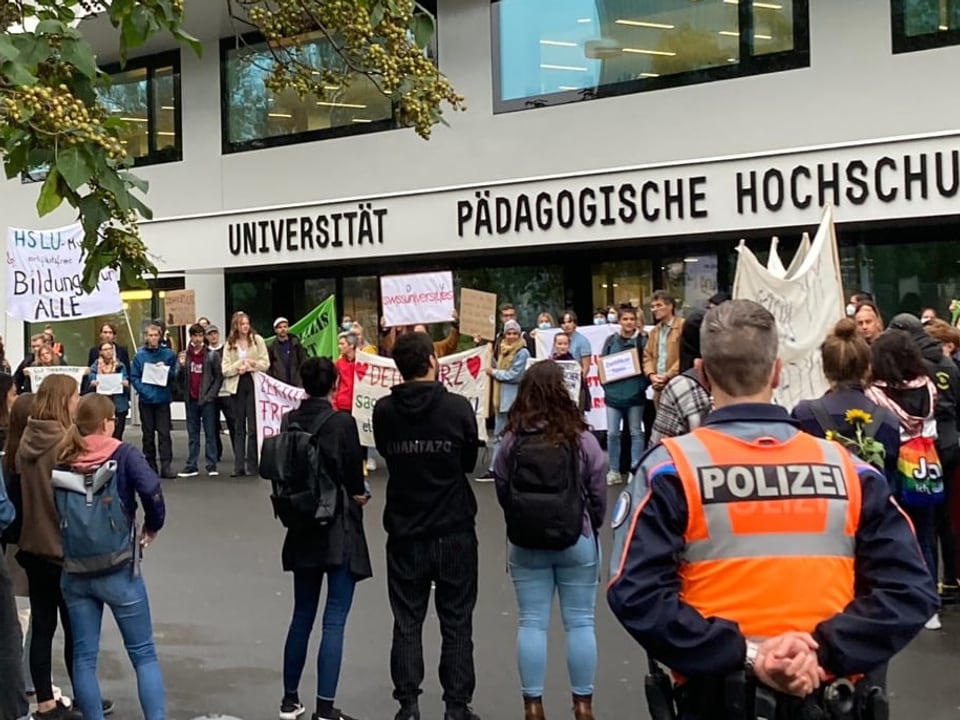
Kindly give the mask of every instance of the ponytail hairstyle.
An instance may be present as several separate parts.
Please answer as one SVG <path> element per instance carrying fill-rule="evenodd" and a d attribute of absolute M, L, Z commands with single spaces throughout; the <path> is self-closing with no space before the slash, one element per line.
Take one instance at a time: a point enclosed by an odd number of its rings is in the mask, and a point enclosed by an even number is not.
<path fill-rule="evenodd" d="M 4 474 L 8 478 L 16 472 L 15 465 L 16 453 L 28 420 L 32 413 L 35 397 L 34 393 L 21 393 L 16 399 L 10 411 L 9 424 L 4 448 L 3 467 Z"/>
<path fill-rule="evenodd" d="M 69 427 L 64 438 L 58 446 L 58 464 L 68 464 L 88 449 L 84 437 L 98 433 L 106 420 L 115 419 L 116 413 L 115 405 L 109 396 L 92 393 L 83 396 L 78 403 L 75 422 Z"/>
<path fill-rule="evenodd" d="M 45 379 L 35 395 L 35 401 L 31 417 L 40 420 L 57 420 L 65 430 L 73 424 L 70 405 L 73 398 L 77 395 L 79 388 L 77 381 L 71 376 L 64 374 L 52 374 Z"/>

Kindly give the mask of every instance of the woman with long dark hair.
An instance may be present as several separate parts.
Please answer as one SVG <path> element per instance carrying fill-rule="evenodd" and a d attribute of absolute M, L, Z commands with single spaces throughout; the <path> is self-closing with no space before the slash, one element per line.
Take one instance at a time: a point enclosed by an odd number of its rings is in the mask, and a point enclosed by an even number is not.
<path fill-rule="evenodd" d="M 0 449 L 4 448 L 10 421 L 10 411 L 17 396 L 17 389 L 12 376 L 7 373 L 0 373 Z"/>
<path fill-rule="evenodd" d="M 262 337 L 252 328 L 249 316 L 240 310 L 232 315 L 231 327 L 223 353 L 222 370 L 224 380 L 223 387 L 231 397 L 235 427 L 234 445 L 235 467 L 232 478 L 258 474 L 258 458 L 255 397 L 253 373 L 267 371 L 269 366 L 268 350 Z"/>
<path fill-rule="evenodd" d="M 573 544 L 563 549 L 545 549 L 509 543 L 509 566 L 519 605 L 518 660 L 526 720 L 542 720 L 544 716 L 542 700 L 547 660 L 547 638 L 553 596 L 558 594 L 567 643 L 567 661 L 576 720 L 593 720 L 592 701 L 597 661 L 595 607 L 600 557 L 598 536 L 605 514 L 608 464 L 605 455 L 564 385 L 562 367 L 552 362 L 542 362 L 530 367 L 521 380 L 517 396 L 509 412 L 506 428 L 493 470 L 499 502 L 511 516 L 517 508 L 511 506 L 516 452 L 531 439 L 538 443 L 537 449 L 546 456 L 544 467 L 551 476 L 566 471 L 560 466 L 571 457 L 580 493 L 585 499 L 580 532 Z"/>

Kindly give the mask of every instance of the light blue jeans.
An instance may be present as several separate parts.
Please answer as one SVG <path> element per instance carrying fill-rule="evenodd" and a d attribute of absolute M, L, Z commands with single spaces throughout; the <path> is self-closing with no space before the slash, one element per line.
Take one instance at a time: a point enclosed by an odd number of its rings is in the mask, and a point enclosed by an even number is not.
<path fill-rule="evenodd" d="M 145 585 L 142 576 L 133 578 L 129 566 L 108 575 L 88 578 L 62 574 L 61 585 L 73 628 L 74 646 L 74 691 L 78 708 L 86 720 L 103 720 L 102 700 L 96 672 L 104 604 L 110 607 L 122 636 L 127 652 L 136 672 L 139 698 L 145 720 L 165 720 L 165 693 L 162 676 L 154 645 L 150 612 Z"/>
<path fill-rule="evenodd" d="M 607 442 L 610 470 L 616 472 L 620 472 L 621 442 L 621 422 L 625 421 L 629 427 L 631 457 L 630 464 L 631 470 L 639 463 L 643 450 L 643 430 L 642 426 L 643 410 L 643 404 L 626 409 L 622 409 L 606 406 L 607 420 Z"/>
<path fill-rule="evenodd" d="M 595 630 L 595 610 L 599 573 L 599 548 L 595 536 L 581 536 L 577 543 L 562 551 L 532 549 L 509 545 L 509 565 L 518 601 L 519 623 L 517 640 L 519 673 L 524 697 L 542 697 L 547 661 L 547 640 L 554 594 L 558 592 L 561 615 L 566 635 L 566 655 L 572 694 L 589 695 L 593 693 L 597 661 L 597 646 Z"/>

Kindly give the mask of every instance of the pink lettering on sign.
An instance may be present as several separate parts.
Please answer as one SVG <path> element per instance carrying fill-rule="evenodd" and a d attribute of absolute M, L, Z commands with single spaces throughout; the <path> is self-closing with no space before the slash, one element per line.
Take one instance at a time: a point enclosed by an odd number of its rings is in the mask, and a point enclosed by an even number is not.
<path fill-rule="evenodd" d="M 364 376 L 367 378 L 365 382 L 374 387 L 378 387 L 390 388 L 402 382 L 402 378 L 395 367 L 387 367 L 375 365 L 370 365 L 369 372 Z"/>
<path fill-rule="evenodd" d="M 461 359 L 454 361 L 441 364 L 440 369 L 440 381 L 447 387 L 458 387 L 465 384 L 462 375 L 464 367 L 464 363 Z"/>

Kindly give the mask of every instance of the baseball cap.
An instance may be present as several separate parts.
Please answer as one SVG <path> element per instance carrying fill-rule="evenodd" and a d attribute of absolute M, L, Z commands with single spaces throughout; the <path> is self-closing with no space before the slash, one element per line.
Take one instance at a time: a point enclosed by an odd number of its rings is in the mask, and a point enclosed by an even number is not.
<path fill-rule="evenodd" d="M 215 332 L 219 333 L 219 330 L 217 326 L 212 324 L 210 324 L 206 327 L 205 332 L 205 334 L 210 334 Z"/>
<path fill-rule="evenodd" d="M 278 325 L 282 323 L 287 323 L 289 326 L 289 322 L 287 318 L 281 316 L 275 319 L 272 327 L 275 329 Z"/>

